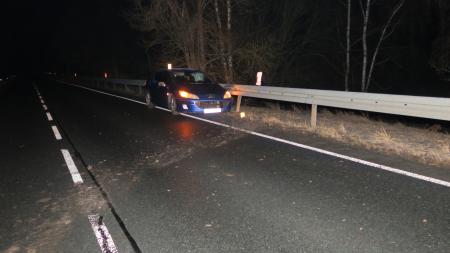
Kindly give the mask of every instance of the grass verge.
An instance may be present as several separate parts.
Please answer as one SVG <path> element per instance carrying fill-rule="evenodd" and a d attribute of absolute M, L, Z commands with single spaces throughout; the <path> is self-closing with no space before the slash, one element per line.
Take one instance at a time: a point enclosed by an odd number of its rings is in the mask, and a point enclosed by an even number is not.
<path fill-rule="evenodd" d="M 275 103 L 266 103 L 266 107 L 242 106 L 241 111 L 246 113 L 243 119 L 240 114 L 234 113 L 226 114 L 227 119 L 246 127 L 258 125 L 263 125 L 286 130 L 294 130 L 299 131 L 305 134 L 314 134 L 324 138 L 328 138 L 343 143 L 366 149 L 373 150 L 389 155 L 393 154 L 420 162 L 427 165 L 446 166 L 450 166 L 450 134 L 442 130 L 440 125 L 435 124 L 430 127 L 418 127 L 408 126 L 399 122 L 392 123 L 384 121 L 371 119 L 368 117 L 353 113 L 339 111 L 334 112 L 324 109 L 320 110 L 318 114 L 318 125 L 315 129 L 310 126 L 310 111 L 296 107 L 291 110 L 287 110 L 281 109 L 279 105 Z"/>

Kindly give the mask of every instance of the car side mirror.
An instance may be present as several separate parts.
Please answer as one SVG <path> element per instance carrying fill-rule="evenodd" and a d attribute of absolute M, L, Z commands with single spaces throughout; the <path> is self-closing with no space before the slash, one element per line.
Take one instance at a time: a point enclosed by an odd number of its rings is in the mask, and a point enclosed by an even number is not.
<path fill-rule="evenodd" d="M 161 87 L 166 87 L 166 86 L 165 82 L 158 82 L 158 86 Z"/>

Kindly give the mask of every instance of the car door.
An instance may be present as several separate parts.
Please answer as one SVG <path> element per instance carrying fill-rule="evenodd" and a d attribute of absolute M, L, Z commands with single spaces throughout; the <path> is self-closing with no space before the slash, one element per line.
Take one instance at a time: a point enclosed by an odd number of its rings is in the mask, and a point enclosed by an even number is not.
<path fill-rule="evenodd" d="M 154 94 L 153 98 L 155 98 L 155 102 L 159 105 L 163 106 L 167 106 L 167 95 L 168 76 L 169 76 L 167 72 L 165 71 L 161 71 L 156 74 L 155 78 L 154 87 L 153 92 L 154 90 Z"/>

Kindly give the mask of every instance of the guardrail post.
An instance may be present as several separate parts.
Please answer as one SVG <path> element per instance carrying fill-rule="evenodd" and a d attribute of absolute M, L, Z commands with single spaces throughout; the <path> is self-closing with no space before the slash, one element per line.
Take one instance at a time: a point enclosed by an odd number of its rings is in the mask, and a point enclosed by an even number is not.
<path fill-rule="evenodd" d="M 240 94 L 237 99 L 236 112 L 240 112 L 240 108 L 242 100 L 242 96 Z"/>
<path fill-rule="evenodd" d="M 316 104 L 312 104 L 311 109 L 311 126 L 312 128 L 316 128 L 317 124 L 317 111 L 318 105 Z"/>

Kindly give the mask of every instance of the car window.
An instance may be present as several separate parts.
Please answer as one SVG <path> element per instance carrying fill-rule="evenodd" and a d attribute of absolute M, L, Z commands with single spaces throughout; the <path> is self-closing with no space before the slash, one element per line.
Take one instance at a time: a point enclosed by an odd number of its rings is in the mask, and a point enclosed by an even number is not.
<path fill-rule="evenodd" d="M 191 75 L 194 81 L 194 82 L 199 83 L 209 82 L 206 77 L 204 73 L 200 72 L 192 72 Z"/>
<path fill-rule="evenodd" d="M 169 83 L 171 79 L 170 73 L 166 72 L 163 72 L 162 76 L 162 80 L 160 81 L 167 83 Z"/>
<path fill-rule="evenodd" d="M 211 80 L 207 78 L 205 74 L 203 72 L 197 71 L 172 71 L 173 78 L 175 82 L 182 83 L 184 82 L 198 84 L 210 84 Z"/>
<path fill-rule="evenodd" d="M 155 76 L 155 80 L 156 82 L 160 82 L 161 81 L 162 73 L 161 72 L 157 72 Z"/>
<path fill-rule="evenodd" d="M 162 72 L 158 72 L 155 76 L 155 81 L 158 82 L 163 82 L 168 83 L 170 79 L 170 75 L 169 73 L 165 71 L 160 71 Z"/>

